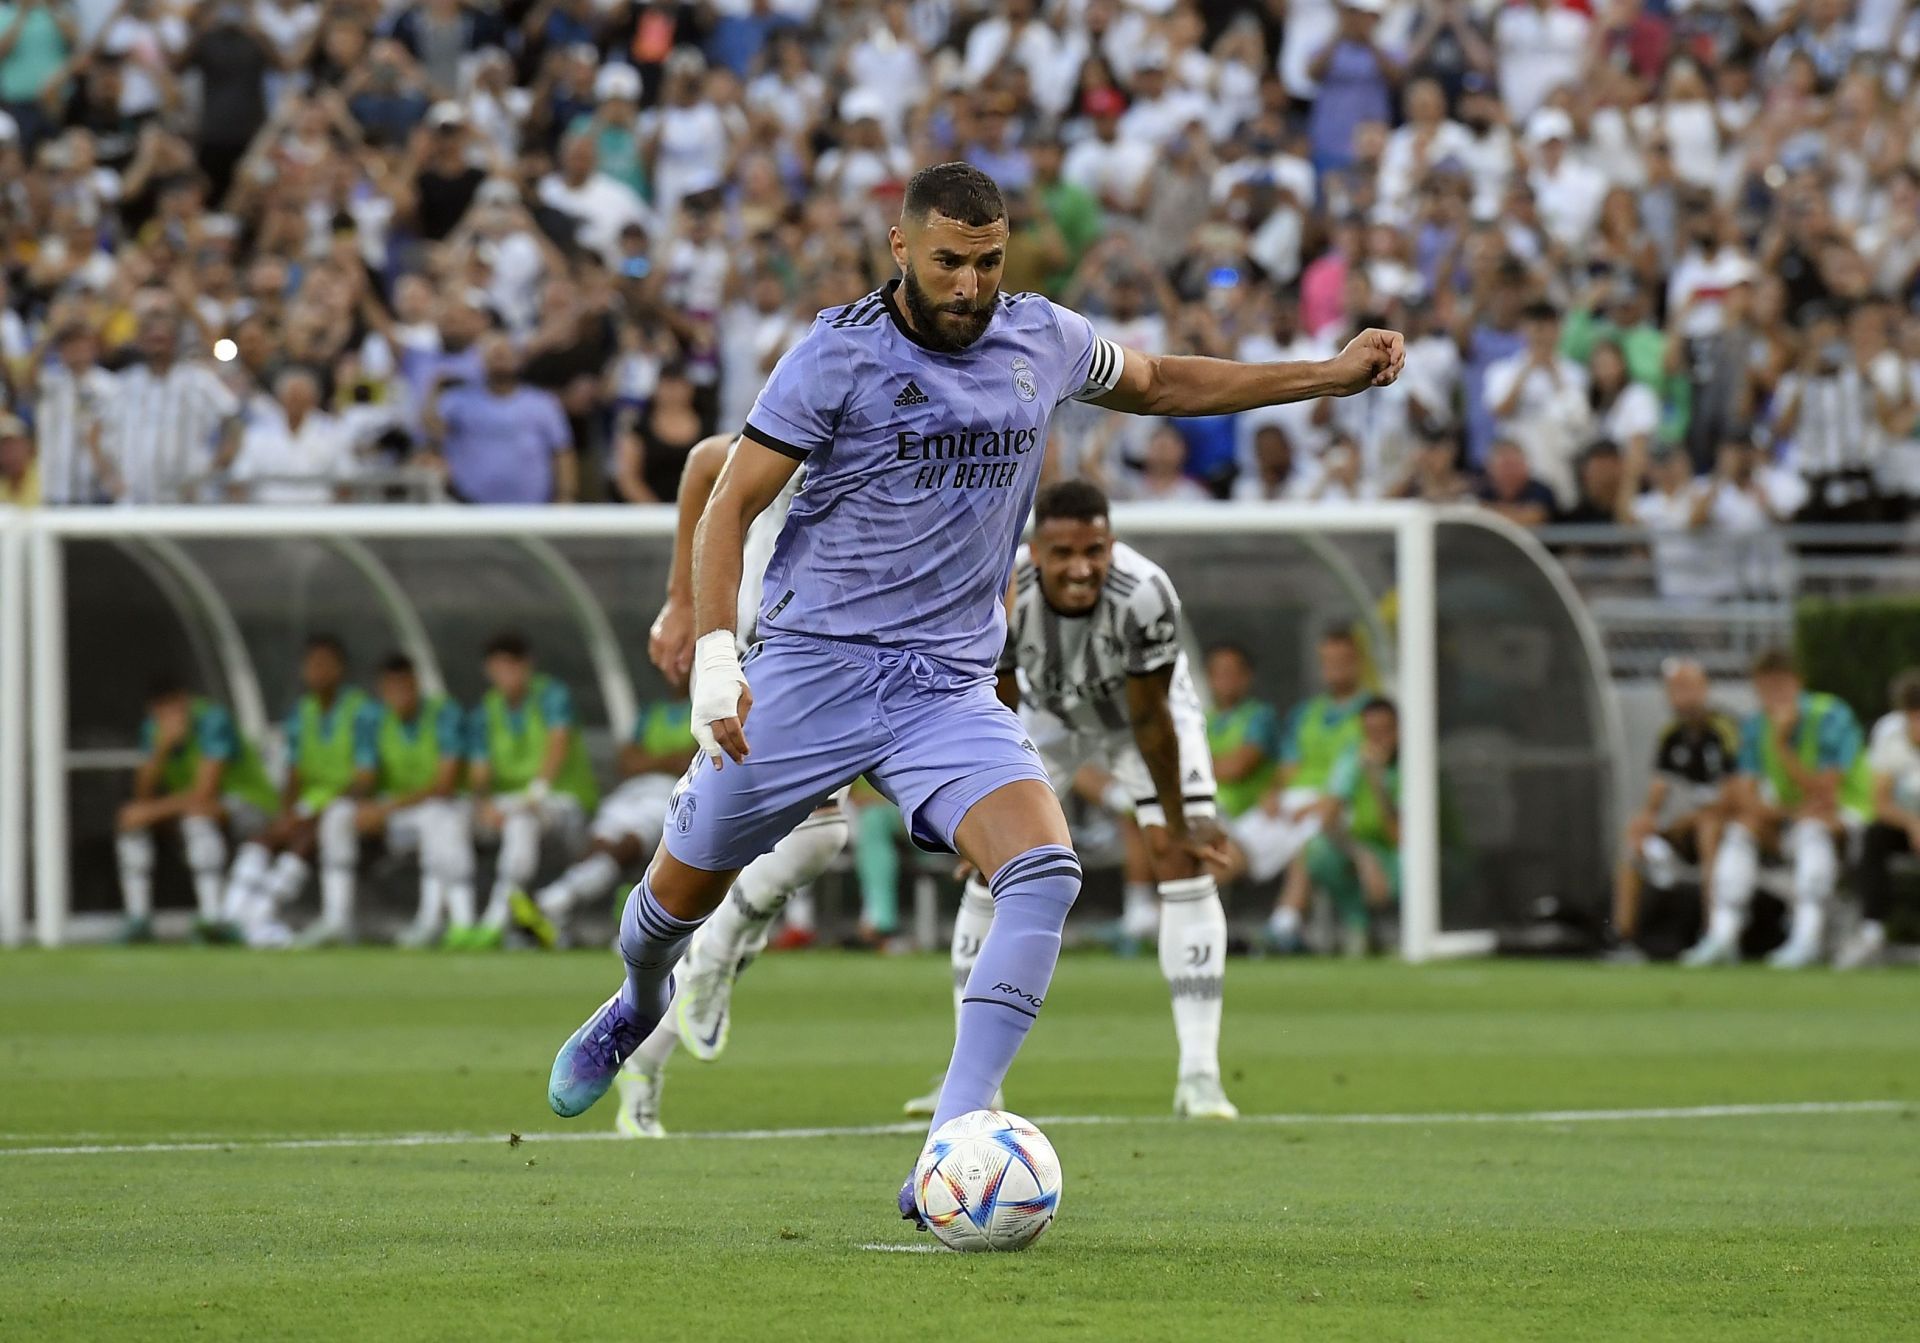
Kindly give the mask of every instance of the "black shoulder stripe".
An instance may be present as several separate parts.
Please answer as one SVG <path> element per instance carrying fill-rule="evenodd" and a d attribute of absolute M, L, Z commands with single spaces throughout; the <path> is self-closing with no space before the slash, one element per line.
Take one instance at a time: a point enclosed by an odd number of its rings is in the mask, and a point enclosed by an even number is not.
<path fill-rule="evenodd" d="M 832 325 L 838 328 L 862 323 L 870 316 L 877 315 L 880 299 L 878 294 L 869 294 L 841 311 Z"/>

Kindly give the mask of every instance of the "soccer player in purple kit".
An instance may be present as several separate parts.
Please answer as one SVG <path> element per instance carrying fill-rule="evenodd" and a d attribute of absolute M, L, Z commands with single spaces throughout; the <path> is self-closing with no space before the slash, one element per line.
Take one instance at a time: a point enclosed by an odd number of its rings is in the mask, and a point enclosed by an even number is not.
<path fill-rule="evenodd" d="M 558 1051 L 548 1093 L 556 1114 L 576 1116 L 596 1102 L 669 1006 L 675 962 L 743 867 L 787 834 L 829 794 L 863 774 L 900 807 L 917 844 L 962 855 L 987 881 L 996 912 L 963 996 L 956 1041 L 931 1127 L 988 1105 L 1043 1006 L 1081 874 L 1061 807 L 1019 719 L 995 694 L 995 669 L 1006 638 L 1005 595 L 1022 527 L 1035 495 L 1052 410 L 1070 397 L 1136 415 L 1212 415 L 1359 391 L 1395 381 L 1405 358 L 1400 334 L 1368 329 L 1331 360 L 1266 364 L 1137 353 L 1100 338 L 1085 318 L 1038 295 L 998 292 L 1010 230 L 999 189 L 977 168 L 956 161 L 923 169 L 909 181 L 890 247 L 903 275 L 858 302 L 825 312 L 773 370 L 702 516 L 695 546 L 692 726 L 712 769 L 696 760 L 674 802 L 665 839 L 624 911 L 619 942 L 627 978 Z M 745 531 L 804 461 L 808 469 L 765 574 L 758 643 L 742 662 L 734 630 Z M 1203 858 L 1203 846 L 1170 816 L 1170 841 Z M 917 1220 L 910 1189 L 901 1189 L 901 1215 Z"/>

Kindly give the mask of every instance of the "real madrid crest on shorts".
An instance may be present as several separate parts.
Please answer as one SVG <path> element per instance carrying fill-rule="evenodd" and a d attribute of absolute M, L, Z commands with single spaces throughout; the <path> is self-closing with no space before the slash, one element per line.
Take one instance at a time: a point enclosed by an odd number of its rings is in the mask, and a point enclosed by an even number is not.
<path fill-rule="evenodd" d="M 1016 394 L 1022 402 L 1032 402 L 1037 394 L 1037 383 L 1032 367 L 1024 356 L 1015 355 L 1010 364 L 1013 383 Z"/>

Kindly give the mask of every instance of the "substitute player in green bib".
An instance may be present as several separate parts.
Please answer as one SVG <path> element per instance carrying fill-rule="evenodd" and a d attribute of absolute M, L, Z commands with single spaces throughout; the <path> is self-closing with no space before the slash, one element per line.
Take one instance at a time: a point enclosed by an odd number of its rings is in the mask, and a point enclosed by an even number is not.
<path fill-rule="evenodd" d="M 1864 828 L 1874 811 L 1873 781 L 1859 722 L 1849 706 L 1831 695 L 1806 691 L 1792 655 L 1772 650 L 1755 662 L 1751 679 L 1761 708 L 1742 722 L 1736 773 L 1728 782 L 1727 809 L 1730 817 L 1712 867 L 1707 935 L 1686 954 L 1685 963 L 1697 966 L 1736 962 L 1762 857 L 1779 857 L 1791 866 L 1792 912 L 1788 939 L 1768 959 L 1775 968 L 1803 968 L 1822 959 L 1826 909 L 1838 883 L 1845 846 Z"/>
<path fill-rule="evenodd" d="M 619 763 L 622 781 L 600 805 L 591 825 L 591 843 L 587 855 L 532 897 L 517 888 L 510 897 L 514 922 L 546 948 L 565 943 L 567 918 L 581 904 L 608 896 L 622 871 L 636 867 L 660 844 L 672 792 L 698 749 L 690 727 L 690 704 L 682 700 L 657 702 L 643 707 L 636 717 L 630 739 L 622 748 Z"/>
<path fill-rule="evenodd" d="M 468 808 L 460 793 L 465 761 L 466 718 L 459 705 L 444 695 L 423 695 L 416 667 L 409 657 L 394 653 L 382 663 L 377 686 L 379 703 L 363 724 L 370 738 L 359 753 L 370 762 L 359 770 L 354 784 L 356 836 L 378 836 L 392 852 L 418 854 L 420 873 L 420 906 L 414 922 L 400 937 L 403 946 L 428 946 L 438 937 L 443 920 L 449 920 L 456 936 L 474 924 L 473 851 Z M 341 908 L 322 911 L 325 935 L 345 938 L 351 931 L 353 884 L 350 879 L 335 893 L 347 901 Z"/>
<path fill-rule="evenodd" d="M 1357 941 L 1377 933 L 1378 919 L 1398 901 L 1400 877 L 1400 781 L 1397 707 L 1389 700 L 1374 696 L 1359 710 L 1360 741 L 1344 751 L 1330 773 L 1323 799 L 1317 804 L 1322 828 L 1306 845 L 1302 861 L 1289 875 L 1290 905 L 1304 909 L 1312 885 L 1327 891 L 1343 924 Z"/>
<path fill-rule="evenodd" d="M 148 713 L 141 730 L 141 748 L 146 756 L 134 775 L 134 798 L 120 809 L 117 819 L 116 855 L 127 918 L 125 941 L 150 941 L 155 829 L 177 826 L 192 880 L 202 929 L 218 921 L 227 853 L 226 826 L 244 834 L 259 830 L 276 807 L 275 793 L 252 744 L 239 735 L 231 715 L 223 706 L 190 694 L 177 680 L 161 679 L 150 688 L 147 699 Z"/>
<path fill-rule="evenodd" d="M 261 838 L 242 847 L 229 876 L 223 916 L 239 928 L 250 945 L 286 945 L 292 938 L 277 912 L 298 897 L 307 882 L 316 849 L 322 865 L 322 911 L 351 904 L 352 857 L 357 851 L 354 799 L 349 794 L 358 771 L 371 765 L 371 718 L 378 711 L 362 690 L 345 685 L 346 661 L 344 645 L 331 634 L 315 634 L 307 640 L 301 666 L 304 693 L 285 722 L 288 764 L 277 815 Z"/>
<path fill-rule="evenodd" d="M 1280 875 L 1320 828 L 1325 811 L 1320 805 L 1337 761 L 1360 740 L 1359 708 L 1370 698 L 1363 681 L 1363 661 L 1357 637 L 1349 628 L 1335 627 L 1322 635 L 1317 650 L 1322 691 L 1294 707 L 1280 732 L 1279 765 L 1258 806 L 1249 808 L 1227 826 L 1233 842 L 1228 875 L 1265 883 Z M 1274 944 L 1287 950 L 1298 946 L 1301 910 L 1283 896 L 1269 921 L 1268 934 Z"/>
<path fill-rule="evenodd" d="M 574 838 L 598 802 L 598 791 L 576 721 L 572 695 L 562 683 L 535 669 L 531 647 L 523 635 L 509 632 L 497 635 L 484 650 L 483 668 L 490 688 L 469 717 L 469 762 L 477 831 L 500 838 L 496 874 L 487 909 L 470 940 L 476 946 L 499 946 L 510 915 L 512 892 L 525 889 L 537 870 L 541 840 L 549 834 Z"/>

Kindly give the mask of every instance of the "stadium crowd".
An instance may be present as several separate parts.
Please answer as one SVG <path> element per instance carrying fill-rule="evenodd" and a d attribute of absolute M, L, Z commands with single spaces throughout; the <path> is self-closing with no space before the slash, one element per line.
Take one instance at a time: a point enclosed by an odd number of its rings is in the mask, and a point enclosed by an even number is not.
<path fill-rule="evenodd" d="M 1138 500 L 1479 499 L 1520 523 L 1625 521 L 1668 532 L 1764 530 L 1780 519 L 1894 521 L 1920 491 L 1920 11 L 1901 0 L 1266 0 L 714 0 L 678 4 L 609 0 L 0 0 L 0 501 L 77 504 L 450 496 L 476 502 L 672 499 L 687 450 L 708 431 L 739 425 L 772 364 L 817 310 L 855 300 L 892 270 L 884 235 L 914 166 L 960 156 L 1002 183 L 1014 228 L 1004 284 L 1082 307 L 1109 338 L 1141 348 L 1269 359 L 1319 357 L 1368 324 L 1408 333 L 1407 376 L 1382 394 L 1212 420 L 1137 422 L 1070 405 L 1058 416 L 1053 466 Z"/>

